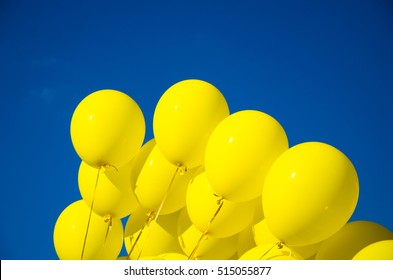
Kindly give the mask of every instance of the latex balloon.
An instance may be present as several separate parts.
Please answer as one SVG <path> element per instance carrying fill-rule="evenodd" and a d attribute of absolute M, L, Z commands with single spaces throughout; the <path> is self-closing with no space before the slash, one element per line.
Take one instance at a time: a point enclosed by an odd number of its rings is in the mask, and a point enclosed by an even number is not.
<path fill-rule="evenodd" d="M 186 194 L 188 185 L 195 172 L 195 169 L 190 169 L 185 172 L 179 169 L 179 167 L 169 162 L 160 151 L 156 145 L 147 158 L 144 165 L 141 170 L 136 184 L 135 193 L 142 207 L 157 212 L 160 208 L 160 214 L 163 215 L 175 212 L 186 206 Z"/>
<path fill-rule="evenodd" d="M 264 244 L 253 248 L 248 251 L 241 256 L 240 256 L 239 260 L 302 260 L 302 257 L 298 253 L 291 249 L 285 246 L 281 248 L 276 244 Z"/>
<path fill-rule="evenodd" d="M 55 225 L 53 237 L 55 249 L 60 260 L 78 260 L 82 259 L 82 250 L 83 252 L 83 259 L 102 259 L 115 260 L 118 256 L 121 250 L 123 242 L 123 227 L 120 219 L 112 218 L 112 220 L 106 220 L 102 217 L 92 212 L 85 245 L 84 244 L 90 212 L 90 210 L 83 200 L 78 200 L 65 208 L 59 216 Z"/>
<path fill-rule="evenodd" d="M 193 79 L 178 82 L 165 91 L 158 102 L 154 113 L 153 124 L 154 135 L 159 148 L 166 158 L 175 165 L 179 165 L 191 168 L 197 167 L 203 164 L 204 154 L 207 142 L 212 131 L 220 121 L 230 114 L 225 98 L 217 88 L 209 83 L 201 80 Z"/>
<path fill-rule="evenodd" d="M 179 244 L 177 236 L 177 226 L 178 212 L 167 215 L 159 216 L 156 222 L 152 221 L 151 223 L 144 227 L 146 223 L 150 211 L 139 207 L 128 219 L 126 225 L 124 242 L 128 254 L 130 254 L 130 259 L 138 259 L 144 257 L 157 256 L 166 253 L 181 253 L 183 252 Z"/>
<path fill-rule="evenodd" d="M 209 236 L 221 238 L 237 234 L 248 226 L 253 221 L 257 206 L 260 201 L 259 199 L 254 200 L 241 203 L 236 203 L 226 200 L 222 200 L 222 206 L 219 211 L 220 197 L 215 195 L 206 176 L 205 171 L 195 176 L 193 180 L 191 181 L 187 191 L 186 204 L 189 216 L 193 224 L 202 232 L 208 231 Z"/>
<path fill-rule="evenodd" d="M 265 219 L 263 219 L 263 220 L 254 225 L 253 226 L 253 238 L 258 246 L 260 245 L 267 244 L 274 244 L 281 241 L 273 235 L 268 227 Z M 299 254 L 303 259 L 307 259 L 315 255 L 320 247 L 321 243 L 316 243 L 318 244 L 314 244 L 303 246 L 287 246 L 288 248 L 293 250 Z"/>
<path fill-rule="evenodd" d="M 276 158 L 288 148 L 288 142 L 286 134 L 281 125 L 271 116 L 262 112 L 253 110 L 246 110 L 232 114 L 223 120 L 216 128 L 213 132 L 208 142 L 205 155 L 205 167 L 207 175 L 215 192 L 222 197 L 228 200 L 236 202 L 244 202 L 261 196 L 264 181 L 267 173 L 270 167 Z"/>
<path fill-rule="evenodd" d="M 79 168 L 78 179 L 79 188 L 82 198 L 90 208 L 93 203 L 93 208 L 94 212 L 102 216 L 109 215 L 113 217 L 120 218 L 127 216 L 136 209 L 139 205 L 131 186 L 131 173 L 132 161 L 117 170 L 113 168 L 109 168 L 103 172 L 96 168 L 90 166 L 82 161 Z"/>
<path fill-rule="evenodd" d="M 360 250 L 353 258 L 353 260 L 393 260 L 393 240 L 382 240 L 384 241 L 379 241 L 371 244 Z"/>
<path fill-rule="evenodd" d="M 376 242 L 388 239 L 393 239 L 393 233 L 381 225 L 370 221 L 354 221 L 348 223 L 335 234 L 326 240 L 322 242 L 315 258 L 322 260 L 351 260 L 360 250 L 369 245 Z"/>
<path fill-rule="evenodd" d="M 250 226 L 247 227 L 247 228 L 240 232 L 237 236 L 237 252 L 238 256 L 241 256 L 249 250 L 257 246 L 257 245 L 254 239 L 253 232 L 253 228 Z"/>
<path fill-rule="evenodd" d="M 232 236 L 224 238 L 218 238 L 207 236 L 200 240 L 203 233 L 194 226 L 188 216 L 187 210 L 185 209 L 180 212 L 179 216 L 178 225 L 178 234 L 179 242 L 184 252 L 187 256 L 187 260 L 191 256 L 191 259 L 206 260 L 225 260 L 230 258 L 236 252 L 237 248 L 237 235 Z M 196 249 L 194 254 L 192 256 L 190 255 L 193 253 L 194 249 Z"/>
<path fill-rule="evenodd" d="M 186 255 L 178 253 L 166 253 L 156 256 L 148 256 L 140 258 L 140 260 L 188 260 L 188 258 Z"/>
<path fill-rule="evenodd" d="M 131 170 L 131 186 L 134 191 L 135 191 L 137 181 L 140 173 L 146 161 L 152 150 L 155 146 L 156 145 L 155 140 L 154 138 L 145 143 L 139 150 L 137 154 L 133 159 L 131 165 L 132 163 Z"/>
<path fill-rule="evenodd" d="M 348 158 L 339 150 L 327 144 L 318 142 L 306 142 L 292 147 L 286 151 L 274 162 L 267 175 L 263 190 L 262 200 L 263 210 L 268 227 L 276 237 L 287 245 L 302 246 L 318 243 L 330 237 L 346 224 L 355 209 L 359 193 L 359 185 L 356 170 Z"/>
<path fill-rule="evenodd" d="M 107 165 L 113 166 L 119 168 L 131 160 L 136 154 L 143 142 L 145 133 L 145 121 L 141 110 L 136 102 L 129 96 L 119 91 L 108 89 L 94 92 L 87 96 L 79 103 L 74 112 L 71 121 L 70 129 L 72 142 L 77 153 L 82 160 L 91 166 L 97 168 Z"/>

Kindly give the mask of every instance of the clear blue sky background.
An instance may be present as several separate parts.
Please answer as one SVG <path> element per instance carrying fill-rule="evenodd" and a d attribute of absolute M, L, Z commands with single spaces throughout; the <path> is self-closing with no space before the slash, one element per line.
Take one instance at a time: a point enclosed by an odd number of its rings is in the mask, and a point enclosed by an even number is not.
<path fill-rule="evenodd" d="M 0 0 L 0 128 L 1 212 L 0 259 L 57 259 L 53 244 L 52 234 L 57 217 L 68 204 L 80 199 L 77 178 L 80 161 L 72 146 L 69 129 L 72 113 L 79 102 L 91 92 L 105 88 L 113 88 L 129 94 L 143 110 L 147 125 L 146 141 L 152 138 L 152 117 L 159 98 L 168 87 L 182 79 L 197 78 L 208 81 L 218 87 L 227 99 L 231 112 L 247 109 L 256 109 L 270 114 L 282 124 L 288 135 L 290 146 L 307 141 L 320 141 L 328 143 L 342 150 L 354 163 L 360 179 L 360 198 L 352 220 L 367 220 L 379 223 L 393 231 L 393 121 L 393 4 L 390 0 L 360 1 L 145 1 L 34 1 Z"/>

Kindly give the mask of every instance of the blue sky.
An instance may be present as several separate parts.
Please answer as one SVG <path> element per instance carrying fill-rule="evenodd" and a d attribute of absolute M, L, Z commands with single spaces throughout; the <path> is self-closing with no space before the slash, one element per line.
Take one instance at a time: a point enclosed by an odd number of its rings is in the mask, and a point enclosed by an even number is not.
<path fill-rule="evenodd" d="M 0 1 L 0 70 L 1 100 L 0 104 L 1 158 L 0 164 L 2 173 L 0 207 L 2 215 L 0 238 L 0 259 L 57 259 L 53 244 L 52 233 L 57 217 L 68 204 L 80 199 L 77 178 L 80 161 L 72 145 L 69 130 L 72 113 L 79 102 L 91 92 L 106 88 L 117 89 L 130 95 L 140 105 L 146 120 L 146 141 L 153 137 L 152 120 L 155 106 L 165 90 L 178 81 L 190 78 L 198 78 L 214 84 L 225 95 L 231 112 L 247 109 L 259 110 L 270 114 L 282 124 L 288 136 L 290 146 L 307 141 L 321 141 L 337 147 L 350 158 L 358 172 L 360 183 L 360 198 L 352 220 L 367 220 L 379 223 L 393 231 L 393 186 L 391 177 L 393 173 L 393 114 L 391 109 L 393 96 L 393 4 L 390 0 L 364 1 L 76 1 L 6 1 Z"/>

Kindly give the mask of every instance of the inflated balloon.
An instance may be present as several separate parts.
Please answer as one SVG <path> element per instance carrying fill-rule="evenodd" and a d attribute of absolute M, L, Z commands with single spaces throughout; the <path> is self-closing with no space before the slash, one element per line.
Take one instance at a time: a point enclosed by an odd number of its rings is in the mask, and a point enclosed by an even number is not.
<path fill-rule="evenodd" d="M 247 227 L 247 228 L 240 232 L 237 236 L 237 259 L 240 255 L 241 256 L 249 250 L 257 246 L 257 245 L 254 239 L 253 232 L 253 228 L 250 226 Z"/>
<path fill-rule="evenodd" d="M 379 241 L 371 244 L 360 250 L 353 258 L 353 260 L 393 260 L 393 240 L 382 240 L 384 241 Z"/>
<path fill-rule="evenodd" d="M 77 153 L 82 160 L 91 166 L 98 168 L 108 165 L 119 168 L 131 160 L 136 154 L 143 142 L 145 134 L 145 123 L 143 114 L 137 103 L 129 96 L 119 91 L 108 89 L 94 92 L 87 96 L 79 103 L 74 112 L 72 118 L 70 128 L 71 137 L 73 145 Z"/>
<path fill-rule="evenodd" d="M 262 112 L 253 110 L 244 110 L 230 115 L 221 122 L 213 132 L 208 142 L 205 155 L 205 167 L 207 175 L 215 192 L 220 196 L 228 200 L 236 202 L 242 202 L 257 198 L 262 194 L 263 183 L 270 167 L 276 158 L 288 148 L 288 142 L 286 134 L 281 125 L 271 116 Z"/>
<path fill-rule="evenodd" d="M 156 145 L 151 151 L 145 162 L 145 163 L 141 170 L 134 190 L 139 202 L 143 208 L 158 212 L 159 209 L 161 215 L 169 214 L 177 211 L 186 206 L 186 194 L 188 185 L 195 172 L 195 169 L 190 169 L 184 172 L 167 160 Z"/>
<path fill-rule="evenodd" d="M 239 260 L 302 260 L 302 257 L 298 253 L 293 250 L 288 248 L 288 247 L 277 244 L 272 243 L 270 244 L 266 244 L 260 245 L 251 249 L 245 253 L 241 256 L 240 256 Z"/>
<path fill-rule="evenodd" d="M 318 142 L 306 142 L 292 147 L 286 151 L 274 162 L 267 175 L 263 190 L 262 198 L 263 210 L 268 227 L 276 237 L 287 245 L 302 246 L 318 243 L 330 237 L 346 224 L 355 209 L 359 193 L 359 185 L 356 171 L 350 160 L 339 150 L 327 144 Z"/>
<path fill-rule="evenodd" d="M 89 222 L 90 209 L 83 200 L 78 200 L 65 208 L 59 216 L 56 222 L 53 234 L 55 250 L 60 260 L 101 259 L 115 260 L 118 256 L 121 250 L 123 242 L 123 227 L 120 219 L 113 218 L 108 220 L 92 212 L 91 214 L 90 223 Z"/>
<path fill-rule="evenodd" d="M 212 131 L 220 121 L 229 115 L 229 109 L 224 97 L 216 87 L 207 82 L 201 80 L 192 79 L 179 82 L 167 89 L 158 102 L 154 112 L 153 125 L 154 136 L 159 148 L 166 158 L 175 165 L 190 168 L 197 167 L 203 164 L 204 154 L 207 142 Z"/>
<path fill-rule="evenodd" d="M 253 226 L 253 238 L 258 246 L 261 245 L 266 244 L 270 244 L 280 242 L 277 238 L 273 235 L 268 227 L 265 219 L 263 219 L 263 220 L 254 225 Z M 315 255 L 320 247 L 321 243 L 315 243 L 317 244 L 313 244 L 304 246 L 287 246 L 288 248 L 293 250 L 299 254 L 303 259 L 307 259 Z"/>
<path fill-rule="evenodd" d="M 322 242 L 320 247 L 316 255 L 315 259 L 326 260 L 350 260 L 363 248 L 371 244 L 382 240 L 393 239 L 393 233 L 381 225 L 370 221 L 354 221 L 348 223 L 335 234 L 326 240 Z"/>
<path fill-rule="evenodd" d="M 166 253 L 183 253 L 178 241 L 177 232 L 177 228 L 178 212 L 167 215 L 158 216 L 157 220 L 146 221 L 150 211 L 139 207 L 135 212 L 131 214 L 127 221 L 124 240 L 126 249 L 131 259 L 135 260 L 144 257 L 155 256 Z"/>
<path fill-rule="evenodd" d="M 83 199 L 89 207 L 93 205 L 94 212 L 102 216 L 109 215 L 113 217 L 120 218 L 127 216 L 136 209 L 139 205 L 131 186 L 131 173 L 132 161 L 117 170 L 113 168 L 109 168 L 102 172 L 102 170 L 92 167 L 82 161 L 80 165 L 78 176 L 79 189 Z"/>
<path fill-rule="evenodd" d="M 222 199 L 214 193 L 208 180 L 205 171 L 195 176 L 193 180 L 191 181 L 187 191 L 186 204 L 189 216 L 193 224 L 202 232 L 207 232 L 208 236 L 220 238 L 226 237 L 237 234 L 248 226 L 253 221 L 257 205 L 261 201 L 258 199 L 241 203 L 237 203 Z"/>
<path fill-rule="evenodd" d="M 195 249 L 195 253 L 192 255 L 192 259 L 205 260 L 224 260 L 228 259 L 234 255 L 237 249 L 237 243 L 238 237 L 235 235 L 229 237 L 223 238 L 217 238 L 209 236 L 205 236 L 202 240 L 200 240 L 203 233 L 194 226 L 190 220 L 186 208 L 180 212 L 179 216 L 178 225 L 178 234 L 179 242 L 184 252 L 187 256 L 191 256 L 191 255 Z"/>
<path fill-rule="evenodd" d="M 134 191 L 135 191 L 137 181 L 140 173 L 146 161 L 152 150 L 155 146 L 156 145 L 155 140 L 154 138 L 146 142 L 139 150 L 136 155 L 133 159 L 131 165 L 131 186 Z"/>
<path fill-rule="evenodd" d="M 188 260 L 188 258 L 186 255 L 178 253 L 166 253 L 156 256 L 151 256 L 141 257 L 140 260 Z"/>

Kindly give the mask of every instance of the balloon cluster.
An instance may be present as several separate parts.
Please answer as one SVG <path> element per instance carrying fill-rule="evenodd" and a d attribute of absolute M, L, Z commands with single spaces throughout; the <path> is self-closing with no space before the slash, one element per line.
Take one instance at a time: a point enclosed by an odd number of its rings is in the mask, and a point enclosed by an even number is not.
<path fill-rule="evenodd" d="M 215 259 L 393 259 L 393 233 L 381 225 L 368 221 L 349 222 L 358 201 L 359 185 L 356 170 L 344 153 L 329 144 L 318 142 L 307 142 L 289 147 L 286 133 L 278 121 L 262 111 L 244 110 L 230 114 L 227 102 L 221 92 L 214 86 L 202 80 L 185 80 L 172 85 L 161 97 L 155 109 L 153 120 L 154 137 L 144 143 L 145 121 L 141 109 L 131 97 L 116 90 L 99 90 L 85 97 L 77 106 L 72 117 L 70 128 L 72 143 L 81 160 L 78 176 L 79 188 L 82 198 L 66 207 L 58 218 L 54 230 L 54 245 L 59 259 L 176 259 L 180 260 Z M 124 244 L 127 251 L 127 256 L 119 256 Z M 127 218 L 124 229 L 122 221 Z"/>

